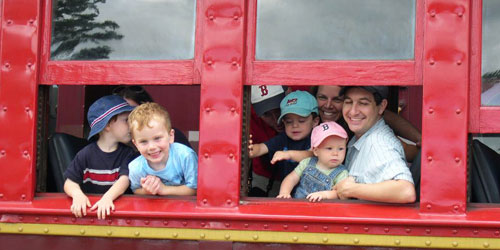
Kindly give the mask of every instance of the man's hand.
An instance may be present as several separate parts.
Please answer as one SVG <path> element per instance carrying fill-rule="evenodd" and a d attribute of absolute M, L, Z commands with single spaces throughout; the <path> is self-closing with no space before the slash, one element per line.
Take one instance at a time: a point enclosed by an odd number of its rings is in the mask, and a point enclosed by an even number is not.
<path fill-rule="evenodd" d="M 351 193 L 352 191 L 358 184 L 355 182 L 354 177 L 350 176 L 349 177 L 344 179 L 334 186 L 334 190 L 338 191 L 337 192 L 338 197 L 341 199 L 347 199 L 351 198 Z"/>
<path fill-rule="evenodd" d="M 105 219 L 106 215 L 110 215 L 112 209 L 113 212 L 115 209 L 114 203 L 113 203 L 112 199 L 111 199 L 104 195 L 102 198 L 91 207 L 91 211 L 93 211 L 97 209 L 97 215 L 98 219 Z"/>
<path fill-rule="evenodd" d="M 90 201 L 86 195 L 82 193 L 78 194 L 75 194 L 73 197 L 73 202 L 70 209 L 71 209 L 71 212 L 78 218 L 85 216 L 86 216 L 87 212 L 86 214 L 87 207 L 91 207 L 91 205 Z"/>

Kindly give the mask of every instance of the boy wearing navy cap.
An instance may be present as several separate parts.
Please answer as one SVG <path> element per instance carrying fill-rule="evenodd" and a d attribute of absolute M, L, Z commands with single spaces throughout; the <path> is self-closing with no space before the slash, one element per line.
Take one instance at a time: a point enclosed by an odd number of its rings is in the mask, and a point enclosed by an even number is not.
<path fill-rule="evenodd" d="M 98 135 L 97 139 L 79 151 L 65 172 L 64 175 L 66 179 L 64 186 L 64 190 L 68 196 L 72 197 L 71 211 L 77 217 L 81 217 L 86 215 L 87 207 L 91 207 L 90 210 L 97 210 L 97 215 L 99 219 L 104 219 L 106 215 L 110 215 L 110 211 L 115 209 L 113 201 L 125 192 L 129 186 L 128 171 L 128 163 L 139 154 L 125 144 L 131 141 L 127 120 L 128 115 L 134 108 L 127 103 L 122 97 L 114 95 L 101 97 L 90 106 L 87 116 L 91 129 L 88 139 Z M 92 205 L 85 193 L 95 193 L 104 194 L 99 201 Z"/>

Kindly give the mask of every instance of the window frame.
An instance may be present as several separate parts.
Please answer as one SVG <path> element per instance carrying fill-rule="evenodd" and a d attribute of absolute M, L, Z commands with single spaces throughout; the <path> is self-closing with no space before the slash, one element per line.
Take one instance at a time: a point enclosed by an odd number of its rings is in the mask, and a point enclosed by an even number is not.
<path fill-rule="evenodd" d="M 470 104 L 469 125 L 469 133 L 500 133 L 500 106 L 481 106 L 481 94 L 482 81 L 481 79 L 482 69 L 482 14 L 483 0 L 479 0 L 477 1 L 472 1 L 471 6 L 472 11 L 471 16 L 471 46 L 470 79 L 470 85 L 469 100 Z"/>

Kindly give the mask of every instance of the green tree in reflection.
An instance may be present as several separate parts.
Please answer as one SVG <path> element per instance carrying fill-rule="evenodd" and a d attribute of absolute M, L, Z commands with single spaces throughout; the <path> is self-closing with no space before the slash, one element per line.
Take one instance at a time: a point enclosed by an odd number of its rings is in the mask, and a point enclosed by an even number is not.
<path fill-rule="evenodd" d="M 500 68 L 499 70 L 488 72 L 482 75 L 482 92 L 484 92 L 492 87 L 496 84 L 500 82 Z"/>
<path fill-rule="evenodd" d="M 57 58 L 73 60 L 86 60 L 107 59 L 112 49 L 108 46 L 104 45 L 100 45 L 100 42 L 114 39 L 118 40 L 124 37 L 116 31 L 120 27 L 116 22 L 108 20 L 101 22 L 95 20 L 99 14 L 98 3 L 105 3 L 107 0 L 54 0 L 52 31 L 51 58 Z M 78 45 L 83 45 L 81 49 L 75 50 Z"/>

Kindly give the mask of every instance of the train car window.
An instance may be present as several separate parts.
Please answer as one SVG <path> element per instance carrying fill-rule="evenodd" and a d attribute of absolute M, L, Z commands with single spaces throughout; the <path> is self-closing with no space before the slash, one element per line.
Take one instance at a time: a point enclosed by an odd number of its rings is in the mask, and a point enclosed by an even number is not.
<path fill-rule="evenodd" d="M 500 106 L 500 48 L 497 43 L 500 39 L 500 34 L 497 32 L 500 27 L 500 2 L 492 0 L 483 0 L 483 11 L 482 18 L 483 16 L 482 29 L 482 77 L 481 100 L 481 106 Z"/>
<path fill-rule="evenodd" d="M 51 50 L 51 60 L 165 60 L 192 59 L 194 55 L 195 20 L 196 0 L 173 0 L 153 1 L 147 0 L 129 1 L 125 0 L 111 1 L 98 0 L 94 1 L 81 1 L 53 0 Z"/>
<path fill-rule="evenodd" d="M 362 60 L 367 59 L 380 60 L 403 59 L 414 59 L 415 16 L 416 6 L 416 0 L 376 0 L 372 1 L 354 0 L 291 0 L 287 1 L 269 0 L 258 0 L 257 7 L 256 60 L 318 60 L 322 59 L 333 60 Z"/>
<path fill-rule="evenodd" d="M 38 147 L 40 152 L 45 152 L 39 159 L 37 163 L 37 192 L 62 192 L 63 176 L 64 169 L 78 151 L 88 143 L 87 137 L 89 132 L 89 126 L 86 118 L 88 107 L 96 100 L 104 95 L 115 94 L 122 95 L 124 88 L 130 88 L 129 94 L 125 96 L 130 100 L 135 99 L 130 95 L 148 93 L 151 99 L 168 110 L 172 125 L 175 131 L 175 141 L 188 146 L 198 153 L 200 85 L 145 86 L 90 85 L 85 86 L 69 85 L 53 85 L 40 87 L 40 100 L 47 105 L 40 105 L 46 109 L 39 111 L 43 115 L 38 124 L 39 131 L 45 131 L 38 140 Z M 182 95 L 184 98 L 175 98 Z"/>

